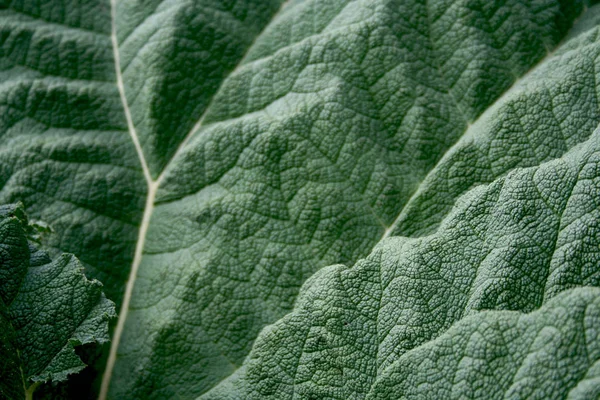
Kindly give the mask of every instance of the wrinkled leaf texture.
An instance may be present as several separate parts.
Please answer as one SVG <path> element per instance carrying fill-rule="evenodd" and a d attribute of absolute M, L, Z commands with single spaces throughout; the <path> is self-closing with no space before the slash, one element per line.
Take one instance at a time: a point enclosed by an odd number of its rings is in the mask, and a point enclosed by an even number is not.
<path fill-rule="evenodd" d="M 31 239 L 35 234 L 25 215 L 22 204 L 0 205 L 0 398 L 8 400 L 31 399 L 31 395 L 40 383 L 65 381 L 69 375 L 79 372 L 86 366 L 75 352 L 73 347 L 91 343 L 106 343 L 109 339 L 108 324 L 110 319 L 116 317 L 114 302 L 108 301 L 102 292 L 102 285 L 96 280 L 88 281 L 82 272 L 84 268 L 73 255 L 64 254 L 51 261 L 47 254 L 37 249 Z"/>
<path fill-rule="evenodd" d="M 104 383 L 108 398 L 312 398 L 355 399 L 399 396 L 447 397 L 526 396 L 590 395 L 597 386 L 598 276 L 600 237 L 598 223 L 598 71 L 600 10 L 584 1 L 384 0 L 276 0 L 50 1 L 18 0 L 0 3 L 0 202 L 24 201 L 30 214 L 54 228 L 46 247 L 79 255 L 91 275 L 105 282 L 107 294 L 123 306 Z"/>

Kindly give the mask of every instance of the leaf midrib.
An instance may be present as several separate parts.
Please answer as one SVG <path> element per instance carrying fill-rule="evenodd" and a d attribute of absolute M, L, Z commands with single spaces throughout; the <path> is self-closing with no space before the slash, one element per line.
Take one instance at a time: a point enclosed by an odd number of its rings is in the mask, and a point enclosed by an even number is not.
<path fill-rule="evenodd" d="M 147 186 L 147 192 L 145 205 L 133 259 L 119 315 L 119 319 L 112 338 L 110 350 L 100 389 L 99 400 L 106 400 L 113 370 L 116 362 L 117 353 L 127 316 L 135 282 L 141 261 L 146 237 L 154 207 L 156 195 L 158 189 L 165 176 L 166 172 L 173 161 L 178 158 L 191 139 L 201 128 L 205 118 L 227 77 L 222 80 L 221 84 L 212 97 L 200 118 L 183 139 L 156 179 L 153 179 L 136 130 L 126 96 L 120 62 L 119 46 L 116 25 L 116 0 L 110 0 L 111 8 L 111 39 L 116 77 L 116 82 L 128 127 L 128 131 L 136 150 Z M 237 71 L 244 62 L 246 56 L 258 38 L 270 24 L 266 24 L 263 30 L 257 34 L 252 42 L 248 46 L 244 55 L 228 75 L 229 76 Z M 289 0 L 283 2 L 279 9 L 273 16 L 271 21 L 275 20 L 288 3 Z"/>

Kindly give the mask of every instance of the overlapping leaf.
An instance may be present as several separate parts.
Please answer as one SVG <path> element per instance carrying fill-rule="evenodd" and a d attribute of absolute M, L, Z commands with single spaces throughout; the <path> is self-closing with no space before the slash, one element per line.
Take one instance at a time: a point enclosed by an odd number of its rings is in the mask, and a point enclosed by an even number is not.
<path fill-rule="evenodd" d="M 102 285 L 96 280 L 88 281 L 82 272 L 83 268 L 74 256 L 64 254 L 52 262 L 44 252 L 35 249 L 28 240 L 27 235 L 30 230 L 21 205 L 0 206 L 0 397 L 9 400 L 28 398 L 39 383 L 50 381 L 65 381 L 68 375 L 78 372 L 86 366 L 74 352 L 74 346 L 96 342 L 101 344 L 108 341 L 108 320 L 116 316 L 113 303 L 102 294 Z"/>

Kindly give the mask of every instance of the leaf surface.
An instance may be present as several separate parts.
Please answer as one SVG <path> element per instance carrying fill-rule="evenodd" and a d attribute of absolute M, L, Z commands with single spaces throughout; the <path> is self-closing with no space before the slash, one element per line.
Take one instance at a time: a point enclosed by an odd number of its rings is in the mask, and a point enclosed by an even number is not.
<path fill-rule="evenodd" d="M 560 295 L 572 288 L 600 285 L 600 251 L 600 211 L 597 202 L 600 185 L 600 128 L 586 141 L 558 159 L 527 169 L 517 169 L 488 185 L 478 187 L 465 194 L 434 234 L 420 238 L 394 237 L 382 241 L 369 256 L 350 268 L 340 265 L 323 268 L 306 282 L 294 311 L 262 331 L 243 367 L 202 399 L 273 399 L 312 398 L 324 399 L 407 398 L 566 398 L 571 391 L 591 396 L 597 392 L 593 383 L 585 383 L 587 373 L 594 375 L 600 356 L 598 337 L 600 333 L 599 292 L 597 288 L 575 289 L 570 295 Z"/>
<path fill-rule="evenodd" d="M 75 346 L 96 342 L 102 344 L 109 340 L 108 321 L 116 316 L 113 303 L 106 299 L 101 289 L 102 285 L 96 280 L 88 281 L 82 272 L 83 268 L 74 256 L 65 254 L 52 261 L 47 254 L 35 248 L 27 238 L 31 230 L 21 205 L 0 206 L 0 356 L 2 360 L 0 367 L 0 394 L 3 399 L 23 399 L 28 398 L 39 383 L 48 381 L 57 382 L 66 380 L 68 375 L 81 371 L 85 366 L 74 350 Z"/>
<path fill-rule="evenodd" d="M 47 246 L 53 254 L 68 250 L 78 255 L 91 275 L 105 281 L 107 294 L 122 306 L 102 394 L 114 398 L 196 398 L 239 369 L 261 329 L 292 310 L 303 282 L 324 266 L 339 263 L 352 264 L 369 254 L 381 239 L 396 235 L 422 236 L 436 231 L 458 198 L 475 185 L 491 183 L 518 167 L 532 167 L 559 157 L 588 139 L 599 121 L 597 94 L 597 13 L 589 11 L 571 28 L 588 4 L 580 1 L 356 0 L 252 1 L 189 0 L 46 2 L 23 0 L 1 4 L 0 103 L 0 201 L 24 201 L 33 217 L 48 222 L 54 231 Z"/>
<path fill-rule="evenodd" d="M 489 311 L 480 313 L 462 321 L 438 339 L 407 354 L 382 374 L 369 395 L 368 399 L 411 398 L 489 398 L 590 399 L 597 398 L 600 393 L 597 375 L 600 356 L 599 340 L 600 326 L 599 311 L 600 292 L 598 288 L 582 287 L 562 293 L 535 312 L 524 315 L 515 312 L 499 311 Z"/>
<path fill-rule="evenodd" d="M 284 9 L 252 47 L 245 62 L 225 81 L 207 112 L 203 125 L 166 171 L 158 191 L 128 317 L 126 321 L 113 380 L 115 398 L 134 392 L 136 396 L 171 396 L 177 393 L 201 393 L 236 370 L 249 350 L 253 338 L 264 325 L 284 315 L 293 304 L 301 282 L 325 265 L 340 262 L 351 263 L 367 253 L 386 233 L 420 181 L 467 128 L 469 119 L 474 119 L 560 38 L 559 28 L 545 32 L 558 16 L 543 10 L 504 10 L 516 36 L 537 29 L 536 40 L 529 36 L 496 38 L 494 33 L 472 33 L 463 26 L 449 24 L 465 10 L 452 3 L 448 9 L 430 10 L 425 5 L 394 2 L 351 2 L 331 12 L 329 21 L 304 33 L 295 33 L 286 47 L 269 49 L 296 18 L 307 19 L 320 14 L 323 3 L 298 3 Z M 475 45 L 485 54 L 474 66 L 472 75 L 462 76 L 469 58 L 457 57 L 440 66 L 447 56 L 435 49 L 454 48 L 455 52 L 470 52 Z M 464 39 L 456 43 L 443 43 L 453 37 L 440 34 L 453 26 Z M 587 122 L 597 124 L 594 103 L 590 103 Z M 429 27 L 428 11 L 441 13 L 434 27 Z M 486 75 L 491 68 L 504 71 L 492 80 Z M 431 28 L 442 43 L 433 49 Z M 479 18 L 492 18 L 494 10 L 483 10 Z M 498 39 L 514 50 L 495 48 Z M 517 51 L 526 40 L 531 46 L 522 54 Z M 476 23 L 470 17 L 458 21 L 467 25 Z M 590 134 L 591 128 L 581 133 L 580 142 Z M 410 12 L 415 26 L 404 16 Z M 514 54 L 506 60 L 498 53 Z M 468 89 L 473 82 L 483 88 Z M 477 95 L 484 89 L 488 97 Z"/>

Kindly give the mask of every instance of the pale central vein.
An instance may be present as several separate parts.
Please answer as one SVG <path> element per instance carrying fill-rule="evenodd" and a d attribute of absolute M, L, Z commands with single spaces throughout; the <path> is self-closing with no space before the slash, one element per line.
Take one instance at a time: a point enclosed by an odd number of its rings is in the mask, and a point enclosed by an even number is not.
<path fill-rule="evenodd" d="M 117 353 L 127 317 L 136 278 L 142 259 L 144 246 L 154 205 L 157 190 L 166 174 L 168 165 L 179 156 L 190 140 L 202 126 L 206 115 L 216 96 L 212 98 L 201 117 L 184 138 L 171 158 L 164 167 L 156 180 L 153 180 L 136 131 L 126 97 L 120 61 L 119 46 L 116 29 L 116 0 L 111 0 L 111 38 L 116 74 L 117 86 L 127 122 L 128 130 L 139 158 L 147 185 L 147 194 L 145 206 L 131 269 L 127 282 L 117 324 L 112 338 L 110 351 L 103 377 L 98 400 L 106 400 L 113 372 L 117 357 Z M 234 73 L 243 63 L 245 55 L 233 70 Z M 275 15 L 279 14 L 289 1 L 285 1 L 281 6 L 279 10 Z M 258 34 L 248 48 L 249 50 L 260 35 Z M 221 90 L 220 86 L 217 93 Z"/>
<path fill-rule="evenodd" d="M 134 257 L 119 314 L 119 318 L 113 336 L 109 355 L 103 377 L 99 396 L 99 400 L 105 400 L 107 396 L 112 374 L 116 360 L 118 348 L 123 331 L 131 299 L 136 276 L 141 262 L 144 245 L 151 215 L 153 211 L 154 203 L 158 182 L 153 181 L 135 128 L 125 94 L 125 90 L 120 65 L 120 57 L 118 47 L 118 40 L 116 30 L 116 0 L 111 0 L 111 37 L 115 67 L 117 85 L 128 127 L 128 131 L 136 149 L 147 185 L 147 194 L 142 221 L 139 231 Z"/>

